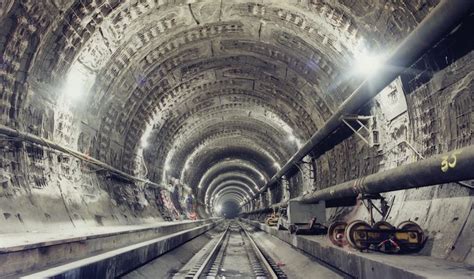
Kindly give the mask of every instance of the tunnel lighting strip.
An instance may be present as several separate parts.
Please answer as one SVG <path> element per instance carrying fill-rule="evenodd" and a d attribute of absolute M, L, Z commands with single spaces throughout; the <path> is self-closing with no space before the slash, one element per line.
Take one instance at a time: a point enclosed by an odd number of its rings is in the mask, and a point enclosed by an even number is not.
<path fill-rule="evenodd" d="M 340 127 L 343 117 L 348 114 L 354 114 L 357 110 L 368 102 L 407 68 L 411 65 L 446 34 L 450 31 L 466 16 L 470 14 L 474 6 L 474 1 L 470 0 L 442 0 L 434 9 L 398 46 L 384 63 L 385 67 L 380 67 L 378 75 L 367 78 L 341 105 L 325 123 L 322 128 L 315 132 L 312 136 L 259 191 L 251 198 L 254 199 L 264 192 L 268 188 L 273 185 L 287 173 L 319 144 Z"/>
<path fill-rule="evenodd" d="M 0 124 L 0 134 L 5 135 L 11 138 L 29 142 L 43 146 L 72 156 L 93 165 L 97 166 L 101 168 L 101 170 L 105 170 L 116 175 L 117 176 L 127 180 L 132 181 L 142 182 L 148 184 L 171 191 L 173 190 L 169 187 L 163 186 L 154 182 L 141 178 L 131 175 L 115 168 L 101 161 L 91 157 L 85 154 L 62 145 L 53 142 L 47 139 L 28 133 L 19 131 L 15 129 Z"/>

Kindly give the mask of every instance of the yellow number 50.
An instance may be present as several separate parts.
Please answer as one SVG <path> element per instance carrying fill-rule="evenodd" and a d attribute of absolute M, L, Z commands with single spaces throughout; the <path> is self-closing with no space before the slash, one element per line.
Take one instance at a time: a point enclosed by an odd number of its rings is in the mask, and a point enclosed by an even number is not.
<path fill-rule="evenodd" d="M 456 152 L 448 156 L 443 157 L 442 159 L 443 159 L 441 163 L 441 170 L 442 172 L 446 172 L 451 168 L 455 168 L 457 162 L 457 158 L 456 156 L 460 154 L 460 152 Z"/>

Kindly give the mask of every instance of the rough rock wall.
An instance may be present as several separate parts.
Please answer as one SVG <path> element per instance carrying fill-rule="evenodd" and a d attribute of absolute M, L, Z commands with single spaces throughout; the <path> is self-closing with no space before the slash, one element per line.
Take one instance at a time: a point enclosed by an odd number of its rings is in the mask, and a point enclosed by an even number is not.
<path fill-rule="evenodd" d="M 442 42 L 414 67 L 421 71 L 406 80 L 408 111 L 410 122 L 410 141 L 416 143 L 422 156 L 426 157 L 474 144 L 474 81 L 474 66 L 472 62 L 474 55 L 474 39 L 469 35 L 473 25 L 472 16 L 458 31 L 447 38 Z M 400 221 L 409 218 L 418 222 L 427 230 L 431 239 L 425 248 L 424 252 L 439 257 L 446 257 L 453 260 L 462 261 L 472 265 L 474 258 L 472 251 L 473 214 L 472 209 L 474 191 L 454 183 L 406 191 L 400 199 L 402 204 L 393 216 L 394 220 Z M 472 181 L 467 181 L 467 185 L 473 185 Z"/>
<path fill-rule="evenodd" d="M 97 24 L 112 11 L 115 4 L 108 3 L 90 17 L 86 14 L 98 3 L 82 6 L 82 3 L 72 5 L 74 1 L 1 1 L 0 10 L 0 123 L 45 138 L 89 155 L 93 153 L 101 127 L 96 115 L 85 112 L 89 107 L 100 101 L 91 96 L 73 102 L 62 96 L 64 77 L 74 58 L 75 53 L 94 31 Z M 115 179 L 102 170 L 66 154 L 55 152 L 48 148 L 23 142 L 15 138 L 6 138 L 2 136 L 0 142 L 0 233 L 51 229 L 101 225 L 128 224 L 175 218 L 181 214 L 170 214 L 174 205 L 167 204 L 161 191 L 140 183 L 136 184 Z M 113 151 L 106 155 L 112 162 L 117 157 Z M 85 65 L 92 66 L 85 61 Z"/>

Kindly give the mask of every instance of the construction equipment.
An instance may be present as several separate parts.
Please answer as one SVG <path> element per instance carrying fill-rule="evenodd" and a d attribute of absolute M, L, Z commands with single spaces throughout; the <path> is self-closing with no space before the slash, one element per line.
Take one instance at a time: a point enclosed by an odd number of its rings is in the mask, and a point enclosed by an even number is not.
<path fill-rule="evenodd" d="M 322 224 L 317 222 L 317 218 L 311 218 L 308 223 L 301 224 L 301 223 L 297 225 L 293 228 L 295 234 L 298 235 L 323 235 L 327 233 L 328 229 L 325 225 Z"/>
<path fill-rule="evenodd" d="M 347 244 L 347 242 L 345 238 L 345 230 L 347 226 L 347 224 L 348 223 L 339 221 L 331 224 L 328 229 L 328 237 L 331 242 L 335 245 L 341 247 Z"/>
<path fill-rule="evenodd" d="M 372 250 L 387 253 L 408 253 L 420 251 L 426 240 L 423 230 L 419 225 L 411 221 L 405 221 L 399 224 L 396 228 L 384 220 L 375 222 L 373 215 L 373 209 L 375 209 L 385 218 L 388 213 L 388 207 L 383 197 L 371 195 L 373 196 L 362 196 L 361 200 L 368 200 L 368 204 L 364 203 L 369 211 L 371 224 L 361 220 L 354 220 L 348 224 L 344 222 L 333 222 L 328 229 L 328 238 L 334 245 L 342 247 L 348 244 L 358 250 Z M 377 208 L 371 200 L 375 198 L 381 199 L 381 209 Z"/>
<path fill-rule="evenodd" d="M 280 208 L 279 209 L 279 218 L 277 224 L 277 229 L 279 230 L 283 230 L 288 229 L 289 231 L 289 226 L 287 213 L 287 209 L 286 207 L 282 207 Z M 291 234 L 291 231 L 290 232 Z"/>
<path fill-rule="evenodd" d="M 356 220 L 347 225 L 345 232 L 345 238 L 348 244 L 359 250 L 374 250 L 386 253 L 407 253 L 420 251 L 423 246 L 425 239 L 423 231 L 419 225 L 411 221 L 404 221 L 396 228 L 384 221 L 378 222 L 371 226 L 364 221 Z"/>
<path fill-rule="evenodd" d="M 325 203 L 321 202 L 314 204 L 305 204 L 295 201 L 290 200 L 286 208 L 280 208 L 280 215 L 278 221 L 278 230 L 287 229 L 292 235 L 293 233 L 300 234 L 327 234 L 327 227 L 322 224 L 326 221 L 325 210 Z"/>
<path fill-rule="evenodd" d="M 272 214 L 267 216 L 266 220 L 265 218 L 265 223 L 269 226 L 276 226 L 278 224 L 279 214 L 278 215 L 275 211 L 275 209 Z"/>

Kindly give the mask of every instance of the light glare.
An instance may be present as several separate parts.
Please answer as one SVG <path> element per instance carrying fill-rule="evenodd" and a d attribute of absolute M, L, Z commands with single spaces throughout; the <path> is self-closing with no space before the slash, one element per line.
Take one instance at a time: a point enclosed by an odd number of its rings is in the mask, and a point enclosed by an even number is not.
<path fill-rule="evenodd" d="M 356 74 L 361 75 L 367 78 L 373 76 L 381 67 L 383 63 L 381 62 L 383 61 L 381 56 L 377 55 L 371 55 L 364 51 L 355 55 L 355 70 Z"/>
<path fill-rule="evenodd" d="M 153 125 L 147 125 L 145 130 L 142 136 L 140 141 L 141 143 L 141 147 L 144 149 L 149 146 L 148 142 L 148 138 L 149 140 L 152 131 Z"/>
<path fill-rule="evenodd" d="M 80 64 L 74 64 L 70 69 L 67 76 L 66 81 L 63 88 L 63 96 L 65 100 L 73 103 L 78 101 L 82 98 L 85 98 L 88 92 L 92 86 L 96 77 L 86 69 Z"/>

